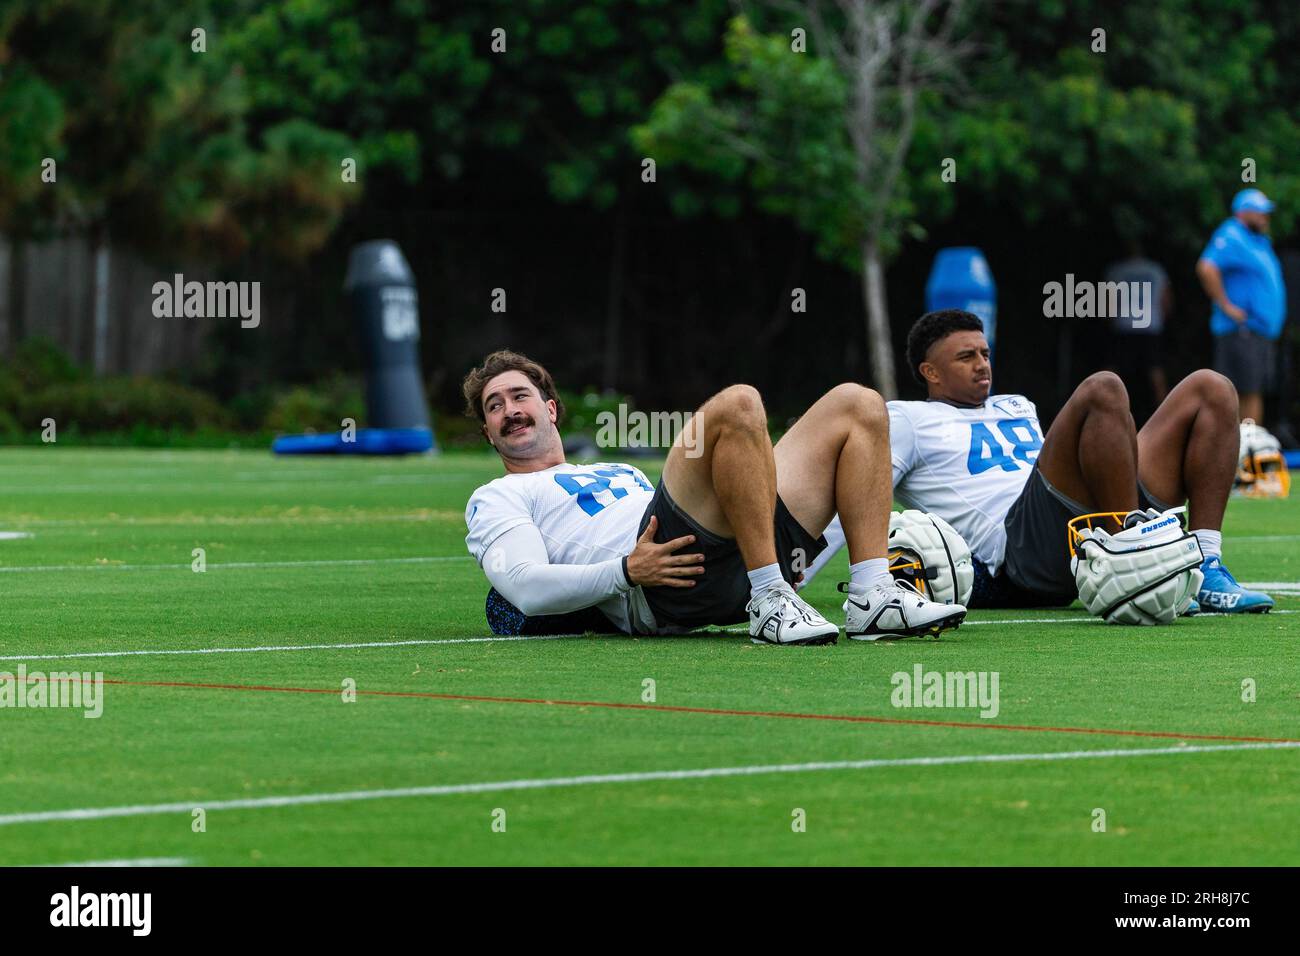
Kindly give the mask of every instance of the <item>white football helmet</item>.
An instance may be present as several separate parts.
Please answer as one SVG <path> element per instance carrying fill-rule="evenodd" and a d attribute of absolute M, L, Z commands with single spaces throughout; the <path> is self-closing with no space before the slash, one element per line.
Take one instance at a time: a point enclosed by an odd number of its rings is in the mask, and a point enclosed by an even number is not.
<path fill-rule="evenodd" d="M 967 605 L 973 588 L 974 572 L 970 548 L 957 531 L 939 516 L 915 510 L 891 513 L 888 540 L 889 569 L 894 578 L 907 581 L 926 597 L 937 603 Z"/>
<path fill-rule="evenodd" d="M 1249 497 L 1288 497 L 1290 488 L 1290 475 L 1277 438 L 1250 419 L 1244 419 L 1240 426 L 1240 441 L 1239 462 L 1234 488 L 1237 493 Z"/>
<path fill-rule="evenodd" d="M 1204 579 L 1200 567 L 1203 557 L 1197 538 L 1184 530 L 1177 515 L 1186 509 L 1178 508 L 1161 513 L 1154 510 L 1085 515 L 1068 522 L 1072 567 L 1080 598 L 1089 612 L 1113 624 L 1151 625 L 1172 623 L 1194 599 Z M 1123 523 L 1125 529 L 1113 535 L 1091 524 L 1098 518 L 1113 518 Z"/>

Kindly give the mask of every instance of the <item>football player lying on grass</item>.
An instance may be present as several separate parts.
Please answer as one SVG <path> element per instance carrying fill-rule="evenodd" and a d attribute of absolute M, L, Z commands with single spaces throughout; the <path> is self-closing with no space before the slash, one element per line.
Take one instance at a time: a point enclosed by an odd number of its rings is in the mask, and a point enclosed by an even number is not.
<path fill-rule="evenodd" d="M 499 350 L 463 380 L 467 408 L 501 458 L 506 474 L 475 490 L 466 507 L 467 546 L 508 608 L 489 595 L 489 616 L 494 630 L 566 630 L 565 620 L 535 620 L 595 607 L 619 631 L 638 634 L 671 633 L 746 620 L 753 641 L 781 644 L 834 644 L 840 631 L 797 595 L 791 585 L 825 545 L 822 532 L 838 510 L 850 557 L 846 634 L 860 640 L 934 633 L 959 624 L 966 614 L 963 605 L 934 603 L 889 575 L 885 545 L 891 504 L 888 419 L 882 399 L 860 385 L 839 385 L 818 400 L 772 449 L 762 399 L 753 387 L 733 384 L 706 401 L 673 444 L 656 489 L 636 467 L 625 464 L 568 465 L 557 425 L 563 410 L 550 374 L 540 365 L 516 353 Z"/>
<path fill-rule="evenodd" d="M 1202 584 L 1185 611 L 1260 612 L 1274 606 L 1269 595 L 1242 588 L 1221 561 L 1221 525 L 1239 460 L 1238 400 L 1234 386 L 1222 375 L 1202 369 L 1185 378 L 1168 395 L 1141 430 L 1136 430 L 1125 386 L 1116 374 L 1101 371 L 1086 378 L 1075 390 L 1043 438 L 1034 404 L 1022 395 L 992 395 L 990 354 L 979 317 L 965 311 L 945 310 L 923 315 L 908 333 L 907 364 L 928 392 L 928 400 L 888 402 L 894 495 L 907 506 L 942 516 L 961 534 L 973 551 L 976 572 L 971 607 L 1068 606 L 1077 595 L 1066 523 L 1087 513 L 1114 512 L 1119 516 L 1101 521 L 1102 530 L 1139 527 L 1158 520 L 1146 508 L 1161 512 L 1188 502 L 1188 525 L 1200 545 Z M 808 581 L 839 547 L 839 528 L 834 524 L 825 532 L 830 544 L 807 574 Z"/>

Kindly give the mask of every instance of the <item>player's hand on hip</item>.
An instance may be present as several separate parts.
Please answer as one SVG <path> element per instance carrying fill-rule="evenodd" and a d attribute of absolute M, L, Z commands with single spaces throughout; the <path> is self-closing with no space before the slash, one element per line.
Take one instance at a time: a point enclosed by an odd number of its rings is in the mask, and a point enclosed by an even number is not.
<path fill-rule="evenodd" d="M 678 550 L 695 542 L 695 535 L 687 535 L 662 543 L 656 543 L 653 538 L 658 525 L 657 518 L 652 515 L 633 552 L 628 556 L 626 566 L 629 583 L 639 586 L 693 587 L 695 582 L 692 578 L 704 574 L 703 553 L 675 554 Z"/>
<path fill-rule="evenodd" d="M 1240 307 L 1230 302 L 1226 302 L 1222 307 L 1222 311 L 1235 322 L 1239 324 L 1244 323 L 1247 318 L 1247 313 Z"/>

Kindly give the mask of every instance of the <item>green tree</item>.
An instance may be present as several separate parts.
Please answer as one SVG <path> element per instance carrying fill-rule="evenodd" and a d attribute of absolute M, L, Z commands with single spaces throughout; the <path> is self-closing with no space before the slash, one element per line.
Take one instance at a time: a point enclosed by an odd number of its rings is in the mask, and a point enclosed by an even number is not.
<path fill-rule="evenodd" d="M 301 255 L 318 247 L 350 197 L 339 177 L 339 156 L 348 152 L 344 136 L 291 120 L 262 130 L 254 143 L 242 119 L 248 103 L 240 68 L 212 34 L 212 16 L 206 3 L 145 0 L 124 5 L 106 0 L 14 0 L 0 19 L 0 64 L 5 80 L 0 93 L 0 229 L 30 236 L 53 230 L 103 231 L 110 222 L 124 238 L 146 248 L 202 250 L 206 254 L 237 255 L 261 240 L 287 255 Z M 57 164 L 57 182 L 41 182 L 41 161 L 48 156 Z M 207 31 L 201 51 L 195 29 Z"/>
<path fill-rule="evenodd" d="M 638 178 L 640 158 L 626 135 L 674 76 L 722 72 L 718 38 L 729 0 L 700 0 L 687 6 L 673 0 L 530 0 L 479 0 L 461 5 L 405 0 L 379 6 L 362 0 L 275 1 L 241 0 L 226 17 L 223 34 L 232 58 L 243 65 L 250 98 L 249 122 L 255 127 L 291 118 L 345 134 L 355 143 L 360 177 L 370 201 L 380 208 L 457 208 L 467 187 L 490 188 L 505 201 L 535 189 L 563 204 L 584 204 L 611 211 L 608 308 L 605 326 L 605 382 L 612 386 L 617 379 L 628 211 L 646 191 Z"/>
<path fill-rule="evenodd" d="M 657 102 L 646 123 L 634 129 L 634 140 L 648 153 L 668 163 L 682 163 L 753 190 L 764 209 L 789 216 L 817 237 L 819 253 L 861 271 L 873 385 L 887 398 L 897 397 L 884 265 L 896 253 L 907 230 L 916 228 L 919 212 L 906 170 L 920 111 L 939 104 L 968 48 L 959 38 L 966 28 L 966 14 L 961 0 L 922 0 L 916 3 L 887 0 L 844 0 L 832 9 L 818 0 L 783 5 L 789 32 L 764 34 L 744 15 L 731 20 L 724 47 L 731 72 L 723 85 L 697 79 L 675 83 Z M 692 193 L 680 192 L 678 208 L 689 209 Z M 713 202 L 732 202 L 728 195 Z"/>
<path fill-rule="evenodd" d="M 1300 116 L 1294 109 L 1300 76 L 1288 63 L 1300 36 L 1300 12 L 1293 5 L 1245 0 L 1166 0 L 1153 4 L 1116 5 L 1095 0 L 1051 2 L 991 10 L 979 25 L 980 54 L 972 69 L 973 99 L 959 112 L 918 139 L 918 148 L 948 146 L 969 159 L 963 188 L 975 188 L 1000 205 L 1015 197 L 1009 213 L 1026 224 L 1049 220 L 1077 228 L 1101 216 L 1144 223 L 1143 228 L 1189 250 L 1205 242 L 1207 227 L 1225 216 L 1227 198 L 1243 186 L 1243 159 L 1254 159 L 1259 185 L 1280 201 L 1274 232 L 1290 231 L 1300 202 L 1300 171 L 1290 159 L 1300 144 Z M 995 142 L 1012 146 L 991 162 L 984 154 L 991 124 Z"/>
<path fill-rule="evenodd" d="M 239 69 L 204 33 L 211 19 L 205 3 L 152 0 L 124 4 L 101 0 L 14 0 L 0 18 L 0 228 L 16 240 L 12 255 L 20 260 L 23 240 L 55 233 L 85 235 L 91 240 L 95 261 L 94 366 L 101 372 L 107 360 L 110 238 L 149 251 L 182 249 L 214 258 L 237 256 L 255 244 L 287 257 L 301 258 L 324 244 L 350 197 L 337 171 L 348 144 L 342 135 L 291 120 L 263 130 L 257 143 L 250 142 L 242 117 L 246 105 Z"/>
<path fill-rule="evenodd" d="M 816 239 L 820 255 L 862 272 L 874 383 L 888 395 L 894 379 L 884 302 L 884 267 L 908 239 L 919 240 L 940 223 L 975 209 L 1006 230 L 1026 231 L 1046 223 L 1106 234 L 1139 231 L 1194 255 L 1242 182 L 1243 159 L 1254 160 L 1260 186 L 1279 202 L 1273 232 L 1288 234 L 1300 209 L 1300 170 L 1289 159 L 1300 146 L 1299 71 L 1289 68 L 1290 51 L 1300 44 L 1300 8 L 1251 0 L 1176 0 L 1124 5 L 1095 0 L 1030 0 L 994 5 L 909 4 L 905 15 L 887 0 L 787 0 L 776 13 L 765 3 L 731 22 L 725 37 L 726 71 L 701 71 L 670 86 L 631 135 L 639 147 L 676 171 L 666 180 L 680 214 L 734 214 L 751 195 L 764 210 L 787 216 Z M 807 30 L 807 54 L 793 53 L 791 29 Z M 943 161 L 951 160 L 955 179 L 940 175 Z"/>

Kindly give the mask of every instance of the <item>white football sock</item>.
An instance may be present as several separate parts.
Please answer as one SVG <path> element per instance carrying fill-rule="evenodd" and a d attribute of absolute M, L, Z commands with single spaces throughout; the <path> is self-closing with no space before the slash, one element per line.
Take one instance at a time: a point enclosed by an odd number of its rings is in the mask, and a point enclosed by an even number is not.
<path fill-rule="evenodd" d="M 850 565 L 850 587 L 855 590 L 888 585 L 893 581 L 889 572 L 887 558 L 876 558 L 861 561 Z"/>
<path fill-rule="evenodd" d="M 751 598 L 757 596 L 761 591 L 784 583 L 779 564 L 773 563 L 747 572 L 751 585 Z"/>
<path fill-rule="evenodd" d="M 1217 530 L 1197 529 L 1193 533 L 1200 545 L 1203 554 L 1206 558 L 1215 557 L 1221 557 L 1222 541 L 1222 532 Z"/>

